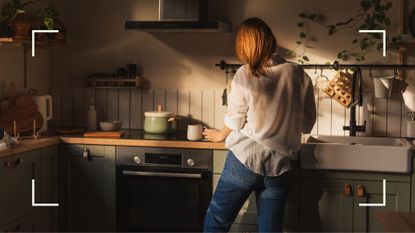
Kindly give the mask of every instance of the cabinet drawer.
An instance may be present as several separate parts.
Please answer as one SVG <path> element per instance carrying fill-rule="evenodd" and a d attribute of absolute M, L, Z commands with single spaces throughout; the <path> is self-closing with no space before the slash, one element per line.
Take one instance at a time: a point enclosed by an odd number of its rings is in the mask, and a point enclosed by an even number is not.
<path fill-rule="evenodd" d="M 223 170 L 227 155 L 227 150 L 214 150 L 213 155 L 213 173 L 219 174 L 222 173 L 222 169 Z"/>
<path fill-rule="evenodd" d="M 28 152 L 5 158 L 0 160 L 0 192 L 1 196 L 0 201 L 0 226 L 4 224 L 27 214 L 36 209 L 32 205 L 32 191 L 31 187 L 32 179 L 36 179 L 36 184 L 40 183 L 40 159 L 40 150 Z M 40 188 L 38 188 L 35 193 L 36 197 L 40 197 Z"/>
<path fill-rule="evenodd" d="M 83 156 L 84 150 L 87 149 L 89 153 L 89 156 L 96 157 L 104 157 L 105 155 L 105 146 L 91 145 L 64 145 L 65 149 L 65 151 L 71 155 L 72 156 Z"/>

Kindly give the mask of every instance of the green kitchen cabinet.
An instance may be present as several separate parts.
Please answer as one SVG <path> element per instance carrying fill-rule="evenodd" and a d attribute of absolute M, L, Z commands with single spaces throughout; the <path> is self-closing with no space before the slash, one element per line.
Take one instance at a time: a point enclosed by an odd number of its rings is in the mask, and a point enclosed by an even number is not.
<path fill-rule="evenodd" d="M 5 231 L 41 231 L 48 232 L 56 230 L 57 210 L 55 207 L 32 207 L 32 178 L 35 182 L 35 203 L 55 203 L 57 200 L 57 146 L 49 147 L 22 153 L 0 159 L 0 182 L 1 186 L 0 199 L 0 210 L 8 210 L 6 211 L 0 211 L 0 225 L 1 227 L 0 232 Z"/>
<path fill-rule="evenodd" d="M 55 146 L 46 147 L 41 149 L 40 164 L 41 169 L 40 190 L 40 196 L 36 198 L 36 203 L 58 203 L 58 191 L 57 187 L 58 183 L 58 148 L 55 144 Z M 42 207 L 40 208 L 42 219 L 41 217 L 41 221 L 42 231 L 46 232 L 50 232 L 57 231 L 57 225 L 58 211 L 59 207 Z"/>
<path fill-rule="evenodd" d="M 403 174 L 374 173 L 364 172 L 352 172 L 330 171 L 317 170 L 313 171 L 306 170 L 302 170 L 301 184 L 300 189 L 300 204 L 301 208 L 299 225 L 301 226 L 300 231 L 327 232 L 378 232 L 383 231 L 382 225 L 377 219 L 375 213 L 384 211 L 395 212 L 410 212 L 410 180 L 409 175 Z M 359 203 L 383 203 L 383 179 L 387 179 L 386 190 L 386 206 L 375 207 L 359 206 Z"/>
<path fill-rule="evenodd" d="M 59 162 L 59 167 L 61 170 L 62 176 L 60 182 L 59 192 L 63 194 L 60 197 L 64 205 L 60 214 L 60 230 L 69 231 L 115 231 L 115 180 L 116 176 L 115 171 L 115 146 L 75 145 L 62 145 L 60 150 L 63 155 Z"/>
<path fill-rule="evenodd" d="M 357 180 L 354 182 L 356 193 L 359 188 L 363 190 L 363 195 L 360 197 L 355 196 L 353 207 L 354 207 L 354 232 L 380 232 L 384 231 L 381 224 L 376 217 L 375 214 L 379 212 L 410 212 L 410 187 L 409 183 L 399 182 L 386 182 L 386 205 L 381 207 L 363 207 L 359 206 L 359 203 L 383 203 L 383 184 L 382 180 L 376 181 L 367 181 Z"/>
<path fill-rule="evenodd" d="M 41 221 L 42 215 L 41 211 L 36 211 L 32 213 L 23 217 L 17 219 L 11 222 L 0 227 L 0 232 L 45 232 L 40 223 Z"/>
<path fill-rule="evenodd" d="M 300 231 L 315 232 L 349 232 L 353 231 L 353 198 L 352 193 L 348 194 L 343 193 L 346 185 L 351 190 L 353 186 L 353 180 L 319 179 L 313 179 L 301 178 L 300 197 L 300 204 L 301 208 L 300 215 Z"/>
<path fill-rule="evenodd" d="M 36 150 L 34 151 L 27 152 L 0 159 L 0 186 L 1 184 L 0 193 L 0 226 L 15 220 L 31 213 L 37 210 L 37 208 L 32 206 L 32 179 L 35 179 L 38 185 L 40 181 L 40 150 Z M 39 198 L 41 189 L 36 189 L 35 195 Z"/>

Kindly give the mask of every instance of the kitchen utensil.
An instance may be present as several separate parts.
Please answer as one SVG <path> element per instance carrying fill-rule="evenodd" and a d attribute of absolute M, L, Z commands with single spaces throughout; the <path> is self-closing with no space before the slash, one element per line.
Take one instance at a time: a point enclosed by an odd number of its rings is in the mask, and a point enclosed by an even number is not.
<path fill-rule="evenodd" d="M 47 132 L 48 126 L 48 121 L 52 119 L 53 115 L 52 114 L 53 111 L 52 106 L 52 97 L 49 95 L 44 95 L 42 96 L 33 96 L 33 98 L 36 104 L 37 104 L 38 110 L 41 114 L 43 118 L 43 125 L 41 129 L 40 128 L 39 133 L 43 133 Z"/>
<path fill-rule="evenodd" d="M 408 86 L 405 91 L 402 95 L 404 100 L 404 102 L 406 106 L 411 112 L 415 112 L 415 86 Z"/>
<path fill-rule="evenodd" d="M 407 137 L 411 138 L 415 138 L 415 112 L 408 112 L 407 129 Z"/>
<path fill-rule="evenodd" d="M 119 138 L 125 133 L 123 132 L 101 132 L 92 131 L 84 133 L 84 137 L 91 138 Z"/>
<path fill-rule="evenodd" d="M 188 125 L 187 134 L 187 139 L 191 141 L 195 141 L 203 139 L 202 138 L 202 134 L 203 128 L 201 124 L 196 124 L 194 125 Z"/>
<path fill-rule="evenodd" d="M 338 71 L 335 76 L 330 82 L 328 86 L 326 87 L 325 92 L 328 95 L 339 103 L 345 107 L 346 107 L 350 106 L 352 94 L 351 95 L 352 85 L 352 74 L 348 73 L 349 72 Z"/>
<path fill-rule="evenodd" d="M 321 73 L 321 74 L 318 75 L 315 79 L 315 83 L 313 87 L 314 87 L 314 92 L 317 92 L 319 90 L 323 90 L 329 85 L 330 81 L 327 76 L 326 76 Z"/>
<path fill-rule="evenodd" d="M 377 77 L 373 79 L 374 85 L 374 92 L 375 98 L 384 98 L 388 99 L 391 97 L 392 91 L 393 86 L 394 76 L 390 76 L 386 77 Z"/>
<path fill-rule="evenodd" d="M 177 116 L 176 118 L 173 112 L 162 111 L 162 107 L 160 104 L 158 107 L 158 111 L 146 112 L 144 114 L 145 117 L 144 122 L 144 131 L 148 133 L 156 133 L 163 134 L 170 133 L 176 131 L 176 124 Z"/>
<path fill-rule="evenodd" d="M 121 128 L 121 122 L 119 121 L 111 121 L 107 122 L 100 122 L 99 125 L 100 123 L 100 128 L 104 131 L 119 131 Z"/>

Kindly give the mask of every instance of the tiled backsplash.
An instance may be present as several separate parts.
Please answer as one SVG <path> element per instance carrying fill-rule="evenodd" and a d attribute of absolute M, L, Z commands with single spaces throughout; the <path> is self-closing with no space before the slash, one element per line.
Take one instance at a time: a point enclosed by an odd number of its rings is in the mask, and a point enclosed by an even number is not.
<path fill-rule="evenodd" d="M 223 119 L 226 107 L 222 106 L 222 90 L 194 90 L 160 89 L 143 90 L 139 89 L 114 89 L 66 88 L 55 88 L 50 91 L 53 98 L 53 118 L 51 125 L 55 127 L 85 127 L 90 98 L 96 99 L 97 121 L 114 120 L 122 120 L 122 127 L 126 129 L 142 129 L 144 112 L 156 109 L 158 105 L 163 105 L 167 111 L 172 111 L 182 117 L 179 123 L 179 129 L 184 130 L 189 122 L 194 123 L 202 122 L 205 126 L 219 129 L 223 127 Z M 390 100 L 373 98 L 372 94 L 366 94 L 365 99 L 365 107 L 357 109 L 358 123 L 362 124 L 363 120 L 367 120 L 367 131 L 366 135 L 399 137 L 406 135 L 406 109 L 402 102 L 401 94 L 394 94 Z M 348 131 L 343 131 L 343 126 L 348 125 L 349 117 L 349 109 L 344 108 L 336 102 L 327 97 L 322 91 L 316 93 L 316 104 L 318 114 L 317 121 L 312 133 L 323 135 L 347 135 Z"/>
<path fill-rule="evenodd" d="M 55 88 L 50 91 L 53 97 L 53 118 L 51 125 L 55 127 L 85 127 L 87 123 L 87 114 L 91 98 L 96 99 L 97 121 L 103 121 L 120 120 L 124 129 L 142 129 L 144 112 L 156 110 L 158 105 L 162 105 L 168 111 L 174 112 L 182 118 L 179 121 L 178 128 L 184 131 L 189 123 L 201 123 L 208 127 L 219 128 L 223 128 L 223 119 L 226 107 L 222 106 L 222 97 L 223 90 L 188 90 L 166 89 L 152 89 L 148 90 L 134 89 L 119 89 L 61 88 Z"/>

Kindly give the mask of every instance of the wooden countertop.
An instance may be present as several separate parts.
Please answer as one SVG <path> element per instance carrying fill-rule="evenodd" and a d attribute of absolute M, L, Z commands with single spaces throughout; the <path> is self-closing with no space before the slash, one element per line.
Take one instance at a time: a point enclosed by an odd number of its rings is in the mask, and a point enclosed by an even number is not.
<path fill-rule="evenodd" d="M 199 141 L 195 142 L 191 141 L 180 141 L 158 140 L 149 140 L 127 139 L 118 139 L 96 138 L 88 138 L 73 136 L 47 136 L 49 137 L 44 137 L 37 140 L 31 139 L 23 139 L 19 140 L 18 144 L 12 146 L 12 148 L 6 151 L 0 152 L 0 159 L 6 157 L 21 153 L 22 153 L 62 143 L 73 144 L 98 145 L 121 146 L 153 147 L 178 148 L 201 149 L 213 149 L 226 150 L 224 143 L 203 142 Z"/>
<path fill-rule="evenodd" d="M 8 157 L 13 155 L 30 151 L 54 145 L 59 144 L 61 141 L 59 137 L 47 137 L 43 138 L 40 138 L 36 140 L 32 139 L 20 139 L 17 145 L 13 145 L 10 150 L 0 152 L 0 158 Z"/>
<path fill-rule="evenodd" d="M 190 141 L 180 141 L 158 140 L 151 140 L 129 139 L 118 139 L 96 138 L 73 137 L 65 136 L 60 138 L 63 143 L 74 144 L 102 145 L 123 146 L 129 146 L 152 147 L 179 148 L 204 149 L 214 149 L 225 150 L 226 148 L 224 143 L 205 142 L 197 141 L 196 142 Z"/>

